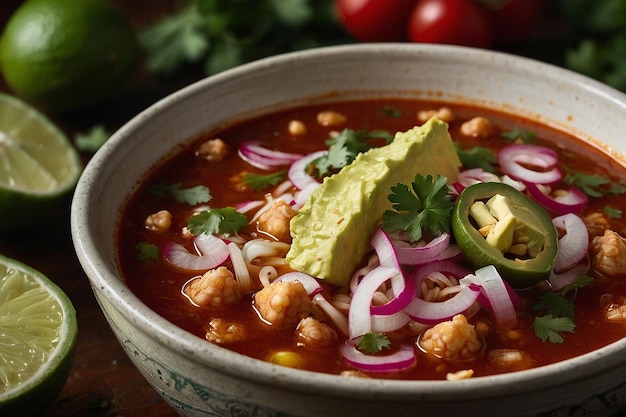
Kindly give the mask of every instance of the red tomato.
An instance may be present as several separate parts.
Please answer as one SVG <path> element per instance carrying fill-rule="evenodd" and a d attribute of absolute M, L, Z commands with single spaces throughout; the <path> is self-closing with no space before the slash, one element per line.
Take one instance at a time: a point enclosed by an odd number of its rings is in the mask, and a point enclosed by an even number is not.
<path fill-rule="evenodd" d="M 355 38 L 360 41 L 367 42 L 401 41 L 408 41 L 406 30 L 409 15 L 418 0 L 336 0 L 336 8 L 339 16 L 346 30 Z"/>
<path fill-rule="evenodd" d="M 505 0 L 504 3 L 499 0 L 500 5 L 495 6 L 490 11 L 493 18 L 495 43 L 503 44 L 518 44 L 527 39 L 531 31 L 541 16 L 543 9 L 543 0 Z"/>
<path fill-rule="evenodd" d="M 493 23 L 489 13 L 473 0 L 420 0 L 412 12 L 409 22 L 409 38 L 415 42 L 451 44 L 485 48 L 491 48 L 493 41 Z"/>

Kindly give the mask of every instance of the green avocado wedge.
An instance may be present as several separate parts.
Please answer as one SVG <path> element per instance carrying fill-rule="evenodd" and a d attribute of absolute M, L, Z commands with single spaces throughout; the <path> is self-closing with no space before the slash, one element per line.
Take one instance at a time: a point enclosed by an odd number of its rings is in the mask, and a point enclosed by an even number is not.
<path fill-rule="evenodd" d="M 519 289 L 527 288 L 549 277 L 556 258 L 558 246 L 558 234 L 550 216 L 545 210 L 528 197 L 509 185 L 495 182 L 485 182 L 472 185 L 463 190 L 452 211 L 452 229 L 455 240 L 464 256 L 475 268 L 493 265 L 507 282 L 513 287 Z M 476 222 L 472 220 L 471 208 L 474 204 L 480 201 L 489 203 L 494 196 L 506 199 L 506 204 L 498 204 L 502 207 L 506 205 L 507 216 L 499 216 L 508 220 L 513 216 L 516 223 L 516 228 L 524 237 L 529 250 L 525 256 L 516 256 L 506 252 L 502 247 L 492 245 L 477 229 Z M 498 209 L 492 211 L 498 213 Z M 539 235 L 541 239 L 538 245 Z"/>
<path fill-rule="evenodd" d="M 452 143 L 447 124 L 437 119 L 431 119 L 423 125 L 396 134 L 394 140 L 388 145 L 370 150 L 360 155 L 349 165 L 336 174 L 326 178 L 291 222 L 292 246 L 286 257 L 291 268 L 325 280 L 329 283 L 338 286 L 345 285 L 370 248 L 370 238 L 380 223 L 383 212 L 391 207 L 388 197 L 392 187 L 398 183 L 410 184 L 417 173 L 424 175 L 445 176 L 451 181 L 455 181 L 461 164 Z"/>

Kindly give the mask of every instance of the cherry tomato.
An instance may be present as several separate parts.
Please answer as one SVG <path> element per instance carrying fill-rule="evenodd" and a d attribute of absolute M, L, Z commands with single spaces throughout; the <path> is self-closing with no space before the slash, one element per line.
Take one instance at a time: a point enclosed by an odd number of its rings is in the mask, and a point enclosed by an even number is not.
<path fill-rule="evenodd" d="M 490 12 L 492 16 L 494 24 L 494 34 L 495 42 L 500 44 L 507 45 L 519 44 L 527 39 L 534 26 L 541 16 L 543 9 L 543 0 L 506 0 L 498 2 Z"/>
<path fill-rule="evenodd" d="M 418 0 L 336 0 L 335 5 L 339 16 L 346 30 L 356 39 L 363 42 L 408 41 L 406 29 L 409 16 Z"/>
<path fill-rule="evenodd" d="M 484 48 L 491 48 L 493 41 L 493 23 L 488 12 L 473 0 L 419 0 L 410 16 L 408 28 L 410 39 L 415 42 L 452 44 Z"/>

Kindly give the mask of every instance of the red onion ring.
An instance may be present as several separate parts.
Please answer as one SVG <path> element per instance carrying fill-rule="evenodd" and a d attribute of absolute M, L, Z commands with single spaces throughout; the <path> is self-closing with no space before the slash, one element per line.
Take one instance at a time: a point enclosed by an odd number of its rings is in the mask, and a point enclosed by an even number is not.
<path fill-rule="evenodd" d="M 302 157 L 292 163 L 289 168 L 287 176 L 292 183 L 297 189 L 302 190 L 304 189 L 312 183 L 319 184 L 319 181 L 309 175 L 306 171 L 307 166 L 313 161 L 327 154 L 329 151 L 317 151 Z"/>
<path fill-rule="evenodd" d="M 395 297 L 387 303 L 383 305 L 373 306 L 370 307 L 370 311 L 372 315 L 378 315 L 383 316 L 396 314 L 405 308 L 415 296 L 416 290 L 415 279 L 407 279 L 403 277 L 404 285 L 400 291 L 396 293 Z"/>
<path fill-rule="evenodd" d="M 229 256 L 229 250 L 227 245 L 222 239 L 211 234 L 209 235 L 203 234 L 194 238 L 194 244 L 200 254 L 194 254 L 189 252 L 184 246 L 174 242 L 168 242 L 163 249 L 163 256 L 172 265 L 183 270 L 197 272 L 210 270 L 222 264 Z"/>
<path fill-rule="evenodd" d="M 454 315 L 463 313 L 471 307 L 476 301 L 480 293 L 480 287 L 470 283 L 469 285 L 461 284 L 461 290 L 452 297 L 447 300 L 439 302 L 434 302 L 426 301 L 418 297 L 414 297 L 404 311 L 415 321 L 426 324 L 434 324 L 451 319 Z M 468 275 L 469 271 L 462 266 L 448 261 L 438 261 L 423 266 L 417 269 L 412 277 L 415 281 L 416 288 L 420 288 L 421 284 L 431 273 L 436 272 L 448 273 L 460 279 Z"/>
<path fill-rule="evenodd" d="M 382 284 L 401 272 L 396 269 L 382 266 L 378 266 L 363 277 L 353 294 L 348 313 L 350 339 L 354 339 L 367 333 L 371 332 L 371 304 L 373 295 Z"/>
<path fill-rule="evenodd" d="M 558 291 L 562 289 L 568 285 L 573 284 L 589 271 L 590 267 L 590 259 L 586 256 L 581 262 L 577 264 L 572 268 L 566 271 L 561 273 L 557 273 L 553 270 L 550 274 L 549 278 L 549 282 L 553 291 Z"/>
<path fill-rule="evenodd" d="M 351 344 L 344 344 L 340 349 L 343 356 L 347 363 L 357 369 L 367 372 L 395 372 L 404 370 L 411 367 L 415 362 L 415 352 L 413 347 L 408 345 L 401 345 L 398 351 L 390 354 L 368 355 L 361 352 Z"/>
<path fill-rule="evenodd" d="M 527 144 L 516 144 L 503 147 L 498 153 L 498 159 L 501 169 L 512 178 L 526 182 L 538 184 L 550 184 L 561 180 L 562 174 L 556 165 L 558 161 L 558 157 L 555 151 L 542 146 Z M 538 167 L 535 169 L 529 168 L 529 166 Z"/>
<path fill-rule="evenodd" d="M 464 188 L 475 183 L 482 182 L 501 182 L 500 178 L 496 175 L 492 173 L 485 171 L 481 168 L 472 168 L 461 171 L 458 175 L 458 181 Z"/>
<path fill-rule="evenodd" d="M 580 262 L 587 254 L 589 245 L 589 236 L 587 228 L 582 219 L 578 216 L 574 214 L 569 213 L 554 218 L 553 222 L 556 228 L 565 231 L 558 241 L 558 250 L 556 259 L 553 268 L 554 272 L 558 274 L 566 271 L 570 269 Z"/>
<path fill-rule="evenodd" d="M 273 282 L 290 282 L 297 281 L 301 283 L 304 287 L 310 297 L 312 297 L 319 293 L 323 291 L 323 289 L 319 282 L 313 277 L 307 274 L 300 272 L 296 271 L 292 271 L 282 275 Z"/>
<path fill-rule="evenodd" d="M 481 294 L 478 299 L 479 304 L 490 311 L 494 316 L 497 323 L 502 326 L 510 329 L 515 327 L 517 323 L 516 307 L 519 307 L 520 300 L 516 293 L 502 278 L 496 269 L 492 264 L 476 270 L 474 275 L 470 275 L 466 278 L 471 282 L 481 287 Z"/>
<path fill-rule="evenodd" d="M 302 158 L 302 155 L 282 152 L 268 149 L 260 145 L 259 142 L 253 141 L 249 141 L 241 144 L 238 150 L 238 153 L 241 158 L 252 165 L 263 170 L 269 170 L 277 166 L 288 165 Z"/>
<path fill-rule="evenodd" d="M 399 263 L 403 265 L 421 265 L 435 261 L 448 247 L 450 243 L 450 235 L 444 232 L 439 236 L 434 238 L 424 246 L 418 247 L 408 247 L 398 245 L 398 241 L 391 240 Z"/>
<path fill-rule="evenodd" d="M 588 202 L 588 196 L 576 187 L 570 187 L 568 194 L 564 196 L 552 197 L 543 193 L 537 185 L 532 183 L 525 183 L 531 197 L 538 203 L 548 210 L 558 214 L 577 213 L 583 210 L 586 206 Z"/>

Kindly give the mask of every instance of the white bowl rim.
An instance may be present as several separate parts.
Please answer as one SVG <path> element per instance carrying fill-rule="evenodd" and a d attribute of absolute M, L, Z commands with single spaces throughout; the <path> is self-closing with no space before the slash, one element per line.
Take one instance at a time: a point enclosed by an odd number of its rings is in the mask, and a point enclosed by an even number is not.
<path fill-rule="evenodd" d="M 287 64 L 294 59 L 313 59 L 322 55 L 348 56 L 352 54 L 375 53 L 380 50 L 408 53 L 417 49 L 439 59 L 461 52 L 477 58 L 513 61 L 547 77 L 568 78 L 592 94 L 598 95 L 624 108 L 626 115 L 626 95 L 593 79 L 553 65 L 506 53 L 443 45 L 383 43 L 331 46 L 273 56 L 240 66 L 196 82 L 158 101 L 137 115 L 118 130 L 88 163 L 75 191 L 71 213 L 72 236 L 78 257 L 95 290 L 106 296 L 119 311 L 180 355 L 184 355 L 223 373 L 238 378 L 273 384 L 282 389 L 352 398 L 371 398 L 373 390 L 388 399 L 413 401 L 417 398 L 428 400 L 471 398 L 492 397 L 494 390 L 516 392 L 533 391 L 553 385 L 555 372 L 559 372 L 563 382 L 580 379 L 598 373 L 619 365 L 618 352 L 626 350 L 626 338 L 590 353 L 554 364 L 528 370 L 456 381 L 415 381 L 350 378 L 348 383 L 344 377 L 281 367 L 241 355 L 211 344 L 179 328 L 159 315 L 140 301 L 117 276 L 117 271 L 98 259 L 94 237 L 87 226 L 88 218 L 90 174 L 98 171 L 111 155 L 118 151 L 124 141 L 147 120 L 156 116 L 187 96 L 231 78 L 242 76 L 258 68 Z M 601 369 L 595 361 L 600 355 L 604 358 Z"/>

